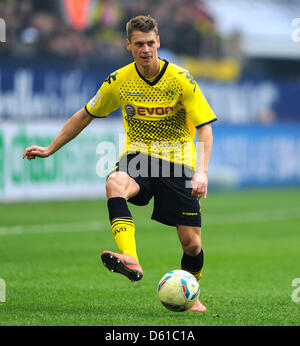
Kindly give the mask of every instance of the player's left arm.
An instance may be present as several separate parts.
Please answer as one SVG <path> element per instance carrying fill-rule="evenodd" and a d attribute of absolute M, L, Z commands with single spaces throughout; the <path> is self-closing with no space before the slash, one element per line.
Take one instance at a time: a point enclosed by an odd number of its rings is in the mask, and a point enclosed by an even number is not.
<path fill-rule="evenodd" d="M 213 142 L 213 138 L 212 127 L 210 123 L 203 126 L 197 128 L 198 133 L 197 152 L 197 165 L 196 170 L 193 177 L 191 181 L 192 185 L 192 195 L 196 196 L 198 201 L 203 195 L 204 200 L 207 196 L 207 192 L 208 180 L 207 176 L 208 172 L 208 168 Z"/>
<path fill-rule="evenodd" d="M 197 154 L 198 152 L 196 171 L 191 181 L 192 185 L 192 195 L 196 196 L 198 200 L 202 197 L 207 198 L 207 185 L 208 181 L 207 176 L 208 170 L 208 166 L 212 148 L 213 139 L 211 123 L 217 119 L 215 115 L 196 82 L 188 71 L 184 70 L 179 72 L 178 71 L 182 85 L 183 94 L 182 95 L 182 100 L 187 113 L 194 126 L 197 128 L 198 133 Z"/>

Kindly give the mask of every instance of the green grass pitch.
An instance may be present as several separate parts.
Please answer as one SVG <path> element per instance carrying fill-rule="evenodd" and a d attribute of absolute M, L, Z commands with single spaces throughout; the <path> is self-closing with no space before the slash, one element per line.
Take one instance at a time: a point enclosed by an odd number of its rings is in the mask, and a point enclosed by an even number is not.
<path fill-rule="evenodd" d="M 151 206 L 143 207 L 130 206 L 136 225 L 136 235 L 139 258 L 145 273 L 143 281 L 133 284 L 125 277 L 108 271 L 100 262 L 100 252 L 106 249 L 117 250 L 110 230 L 105 201 L 75 201 L 15 204 L 0 204 L 0 278 L 6 281 L 5 302 L 0 302 L 0 325 L 48 325 L 179 326 L 288 325 L 300 325 L 300 304 L 292 301 L 292 281 L 300 276 L 300 189 L 271 189 L 224 193 L 210 192 L 207 199 L 202 202 L 203 228 L 202 233 L 205 262 L 200 297 L 209 310 L 204 313 L 186 312 L 176 313 L 166 310 L 158 300 L 156 291 L 158 282 L 165 273 L 174 269 L 179 269 L 182 252 L 175 230 L 151 220 Z"/>

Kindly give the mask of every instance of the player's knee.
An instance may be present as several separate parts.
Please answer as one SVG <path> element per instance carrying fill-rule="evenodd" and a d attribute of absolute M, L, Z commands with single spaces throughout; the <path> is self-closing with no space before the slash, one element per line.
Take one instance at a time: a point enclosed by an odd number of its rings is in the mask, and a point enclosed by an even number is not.
<path fill-rule="evenodd" d="M 184 251 L 187 255 L 194 256 L 198 255 L 200 253 L 201 249 L 201 241 L 198 237 L 195 237 L 187 239 L 181 243 Z"/>
<path fill-rule="evenodd" d="M 186 248 L 185 253 L 191 256 L 197 256 L 201 251 L 201 245 L 197 244 L 192 244 Z"/>
<path fill-rule="evenodd" d="M 106 190 L 107 198 L 118 197 L 122 197 L 126 198 L 126 186 L 123 180 L 120 178 L 116 176 L 111 176 L 107 179 L 106 186 Z"/>

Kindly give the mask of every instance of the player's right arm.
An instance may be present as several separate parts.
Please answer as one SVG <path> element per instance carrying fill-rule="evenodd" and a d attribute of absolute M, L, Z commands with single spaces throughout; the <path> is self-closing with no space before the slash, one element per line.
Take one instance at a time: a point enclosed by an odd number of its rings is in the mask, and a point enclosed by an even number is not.
<path fill-rule="evenodd" d="M 34 145 L 26 148 L 23 154 L 23 160 L 25 157 L 29 160 L 37 158 L 35 157 L 40 157 L 45 158 L 53 154 L 67 143 L 78 135 L 93 119 L 87 112 L 83 107 L 71 117 L 64 126 L 63 128 L 48 147 L 42 147 Z"/>
<path fill-rule="evenodd" d="M 33 146 L 26 148 L 23 154 L 23 160 L 25 157 L 29 160 L 39 157 L 45 158 L 51 155 L 75 137 L 95 118 L 102 118 L 107 116 L 113 111 L 120 107 L 120 101 L 114 90 L 113 85 L 116 83 L 118 72 L 116 71 L 109 76 L 102 85 L 94 97 L 90 100 L 86 106 L 73 115 L 48 147 Z"/>

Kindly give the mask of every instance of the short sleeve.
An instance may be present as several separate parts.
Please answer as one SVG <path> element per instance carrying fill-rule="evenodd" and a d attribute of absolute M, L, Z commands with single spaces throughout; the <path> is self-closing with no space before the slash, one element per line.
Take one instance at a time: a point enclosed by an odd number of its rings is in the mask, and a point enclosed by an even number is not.
<path fill-rule="evenodd" d="M 182 73 L 186 78 L 182 78 L 183 84 L 183 104 L 186 110 L 188 116 L 191 120 L 195 127 L 199 127 L 217 120 L 215 115 L 211 108 L 200 89 L 197 83 L 187 71 L 183 71 Z"/>
<path fill-rule="evenodd" d="M 120 107 L 120 102 L 117 96 L 112 84 L 110 83 L 108 78 L 102 85 L 95 95 L 87 104 L 85 108 L 90 115 L 94 117 L 107 117 L 110 113 L 114 111 Z"/>

